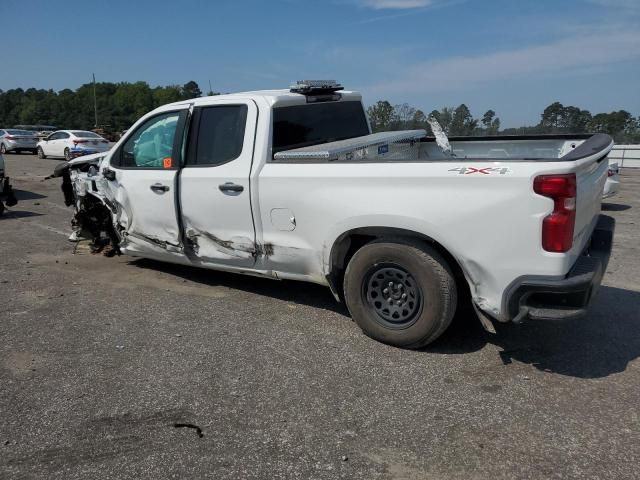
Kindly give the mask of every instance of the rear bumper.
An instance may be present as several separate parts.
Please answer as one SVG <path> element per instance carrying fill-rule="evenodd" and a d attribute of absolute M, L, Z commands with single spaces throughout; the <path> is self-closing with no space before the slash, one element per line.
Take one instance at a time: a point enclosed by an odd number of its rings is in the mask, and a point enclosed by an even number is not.
<path fill-rule="evenodd" d="M 75 147 L 69 150 L 69 157 L 73 159 L 73 158 L 77 158 L 82 156 L 100 153 L 97 149 L 85 148 L 79 148 Z"/>
<path fill-rule="evenodd" d="M 7 151 L 24 150 L 34 150 L 37 148 L 37 144 L 34 142 L 7 141 L 6 141 L 4 141 Z"/>
<path fill-rule="evenodd" d="M 583 253 L 578 259 L 564 279 L 526 279 L 518 282 L 510 288 L 506 298 L 506 305 L 509 318 L 516 322 L 528 318 L 538 320 L 558 320 L 579 317 L 585 314 L 592 299 L 600 285 L 608 264 L 611 252 L 615 221 L 612 217 L 600 215 L 589 244 Z"/>

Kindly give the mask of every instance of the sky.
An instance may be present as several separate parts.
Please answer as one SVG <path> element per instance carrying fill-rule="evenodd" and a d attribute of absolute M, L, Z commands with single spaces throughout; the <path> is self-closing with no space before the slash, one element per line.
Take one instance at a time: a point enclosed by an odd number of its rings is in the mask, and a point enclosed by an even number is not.
<path fill-rule="evenodd" d="M 478 118 L 488 109 L 496 110 L 504 128 L 536 124 L 544 107 L 555 101 L 591 110 L 592 114 L 623 109 L 640 116 L 640 0 L 192 0 L 118 0 L 48 1 L 0 0 L 0 11 L 3 52 L 0 56 L 0 89 L 20 88 L 74 89 L 90 81 L 93 72 L 98 82 L 145 81 L 153 86 L 185 83 L 194 79 L 206 92 L 210 81 L 214 91 L 227 92 L 287 87 L 299 79 L 337 79 L 348 89 L 362 91 L 366 105 L 384 99 L 396 104 L 405 102 L 424 111 L 465 103 Z"/>

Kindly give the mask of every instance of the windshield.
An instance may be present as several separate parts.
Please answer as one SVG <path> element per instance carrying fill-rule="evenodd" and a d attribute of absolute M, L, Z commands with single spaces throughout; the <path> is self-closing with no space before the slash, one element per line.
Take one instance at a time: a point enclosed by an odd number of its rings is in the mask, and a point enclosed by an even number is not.
<path fill-rule="evenodd" d="M 6 129 L 7 134 L 12 135 L 18 135 L 33 136 L 34 134 L 35 133 L 25 130 L 8 129 L 7 131 Z"/>
<path fill-rule="evenodd" d="M 349 101 L 312 104 L 275 108 L 273 114 L 274 119 L 273 144 L 273 154 L 286 150 L 336 141 L 367 135 L 370 133 L 362 104 L 358 101 Z"/>
<path fill-rule="evenodd" d="M 102 138 L 97 134 L 93 132 L 87 131 L 72 131 L 73 135 L 79 138 Z"/>

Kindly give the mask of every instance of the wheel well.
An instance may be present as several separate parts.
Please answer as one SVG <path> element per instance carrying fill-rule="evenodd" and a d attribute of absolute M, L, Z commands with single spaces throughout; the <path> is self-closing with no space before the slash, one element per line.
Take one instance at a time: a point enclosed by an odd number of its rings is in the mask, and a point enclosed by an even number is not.
<path fill-rule="evenodd" d="M 414 231 L 387 227 L 364 227 L 345 232 L 335 241 L 330 254 L 330 272 L 327 278 L 334 293 L 342 297 L 343 287 L 343 278 L 349 261 L 360 248 L 374 240 L 384 238 L 420 240 L 428 244 L 442 255 L 449 265 L 454 275 L 458 289 L 460 293 L 467 292 L 469 288 L 462 269 L 456 259 L 440 244 L 428 236 Z"/>

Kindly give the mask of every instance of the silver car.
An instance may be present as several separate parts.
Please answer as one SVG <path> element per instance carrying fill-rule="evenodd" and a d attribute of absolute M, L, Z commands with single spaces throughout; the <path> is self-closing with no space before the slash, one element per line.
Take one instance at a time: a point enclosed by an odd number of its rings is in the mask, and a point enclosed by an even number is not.
<path fill-rule="evenodd" d="M 13 129 L 0 129 L 0 153 L 28 151 L 34 154 L 37 152 L 37 144 L 38 140 L 37 135 L 33 132 L 25 130 Z"/>

